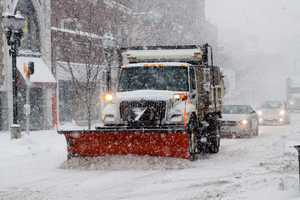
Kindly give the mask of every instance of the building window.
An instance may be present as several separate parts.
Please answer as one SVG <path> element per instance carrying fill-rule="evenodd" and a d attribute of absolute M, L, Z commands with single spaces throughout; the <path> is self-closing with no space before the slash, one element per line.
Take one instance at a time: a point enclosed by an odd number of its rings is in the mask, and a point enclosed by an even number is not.
<path fill-rule="evenodd" d="M 22 37 L 21 48 L 23 49 L 30 50 L 36 52 L 40 52 L 40 32 L 39 23 L 38 19 L 37 14 L 31 1 L 32 0 L 20 0 L 17 5 L 16 10 L 22 11 L 21 12 L 23 16 L 24 14 L 25 20 L 25 25 L 23 30 L 24 34 L 23 39 Z"/>
<path fill-rule="evenodd" d="M 62 19 L 60 23 L 60 28 L 63 29 L 74 30 L 75 32 L 75 30 L 79 31 L 81 29 L 81 25 L 78 21 L 78 19 L 74 18 L 65 18 L 67 19 Z"/>

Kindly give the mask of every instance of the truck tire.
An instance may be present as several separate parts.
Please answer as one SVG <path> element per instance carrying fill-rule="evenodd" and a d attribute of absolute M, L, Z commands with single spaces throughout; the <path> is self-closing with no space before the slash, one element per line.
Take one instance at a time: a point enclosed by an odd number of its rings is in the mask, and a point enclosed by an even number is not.
<path fill-rule="evenodd" d="M 197 148 L 197 137 L 199 126 L 198 128 L 198 123 L 197 118 L 195 114 L 192 114 L 189 121 L 188 125 L 189 143 L 189 148 L 190 158 L 188 158 L 192 161 L 196 160 Z"/>
<path fill-rule="evenodd" d="M 219 152 L 220 146 L 220 128 L 217 128 L 214 134 L 210 139 L 210 144 L 208 148 L 209 152 L 210 153 L 211 153 L 215 154 Z"/>

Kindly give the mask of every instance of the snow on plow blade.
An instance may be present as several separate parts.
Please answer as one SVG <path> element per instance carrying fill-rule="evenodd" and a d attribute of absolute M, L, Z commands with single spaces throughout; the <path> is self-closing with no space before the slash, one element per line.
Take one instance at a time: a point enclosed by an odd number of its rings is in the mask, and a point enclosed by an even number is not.
<path fill-rule="evenodd" d="M 98 130 L 84 131 L 58 131 L 59 133 L 64 134 L 67 141 L 68 158 L 75 157 L 91 157 L 111 155 L 126 155 L 130 154 L 135 155 L 143 155 L 163 157 L 170 157 L 188 159 L 190 158 L 189 147 L 189 137 L 184 129 L 180 130 L 148 130 L 142 129 L 140 130 L 136 129 L 128 130 L 114 129 L 110 128 L 108 129 L 102 128 Z"/>

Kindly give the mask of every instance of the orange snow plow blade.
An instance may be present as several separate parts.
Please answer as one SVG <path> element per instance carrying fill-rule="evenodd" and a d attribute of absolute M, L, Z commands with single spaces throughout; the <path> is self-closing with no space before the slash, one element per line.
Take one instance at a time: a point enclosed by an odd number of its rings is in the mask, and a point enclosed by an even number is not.
<path fill-rule="evenodd" d="M 170 157 L 188 159 L 190 158 L 189 147 L 189 138 L 187 133 L 183 130 L 115 130 L 102 128 L 98 130 L 90 131 L 59 131 L 59 133 L 64 134 L 67 141 L 68 158 L 75 157 L 93 157 L 111 155 L 128 155 L 128 154 L 145 156 L 143 155 L 163 157 Z"/>

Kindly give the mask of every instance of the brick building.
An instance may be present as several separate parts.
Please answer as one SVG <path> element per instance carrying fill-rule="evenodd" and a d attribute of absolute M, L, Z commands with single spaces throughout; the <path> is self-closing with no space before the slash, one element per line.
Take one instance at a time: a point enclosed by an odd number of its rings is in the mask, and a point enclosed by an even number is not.
<path fill-rule="evenodd" d="M 53 127 L 53 111 L 56 109 L 51 105 L 55 104 L 56 81 L 51 72 L 51 41 L 50 18 L 50 0 L 8 0 L 4 2 L 5 12 L 12 13 L 19 9 L 25 18 L 25 25 L 23 30 L 24 34 L 21 43 L 22 45 L 19 51 L 19 55 L 17 59 L 18 77 L 17 85 L 18 87 L 18 117 L 21 127 L 25 127 L 25 115 L 23 111 L 24 110 L 26 85 L 25 77 L 23 71 L 23 65 L 32 60 L 35 64 L 35 72 L 31 79 L 30 103 L 31 107 L 31 113 L 30 117 L 31 129 L 47 129 Z M 6 106 L 9 112 L 4 116 L 8 122 L 3 129 L 8 128 L 8 124 L 12 122 L 12 94 L 11 90 L 12 86 L 11 71 L 11 59 L 8 54 L 8 48 L 5 44 L 5 55 L 3 59 L 5 63 L 5 69 L 6 75 L 5 82 L 6 82 L 4 98 L 6 102 Z"/>
<path fill-rule="evenodd" d="M 59 111 L 60 121 L 72 121 L 75 116 L 86 118 L 84 105 L 77 102 L 76 97 L 80 96 L 76 91 L 74 79 L 80 82 L 87 79 L 87 74 L 93 74 L 100 68 L 99 76 L 95 77 L 97 83 L 92 102 L 93 107 L 97 106 L 97 96 L 105 87 L 105 73 L 107 73 L 108 60 L 104 46 L 104 35 L 113 36 L 115 46 L 150 45 L 164 45 L 203 43 L 207 41 L 216 42 L 216 32 L 213 26 L 208 23 L 205 18 L 205 0 L 189 0 L 185 1 L 177 0 L 93 0 L 84 1 L 64 0 L 5 0 L 4 5 L 5 9 L 11 12 L 20 10 L 26 18 L 21 54 L 18 59 L 18 68 L 22 79 L 22 63 L 30 60 L 35 61 L 37 70 L 32 80 L 33 84 L 31 97 L 33 110 L 32 117 L 32 123 L 37 129 L 50 128 L 57 124 L 57 113 Z M 10 85 L 11 68 L 8 55 L 4 55 L 2 59 L 5 63 L 6 80 L 7 86 L 3 91 L 4 104 L 10 105 L 11 95 L 9 91 Z M 111 66 L 113 75 L 117 75 L 118 67 L 116 52 L 113 51 Z M 24 93 L 25 85 L 24 80 L 21 80 L 20 91 Z M 97 119 L 97 111 L 93 109 L 92 118 Z M 19 107 L 21 111 L 24 102 L 21 98 Z M 21 113 L 20 119 L 24 118 Z M 86 91 L 85 87 L 80 89 Z M 39 79 L 42 75 L 43 80 Z"/>
<path fill-rule="evenodd" d="M 0 130 L 4 127 L 8 126 L 7 125 L 7 120 L 5 120 L 5 116 L 7 116 L 7 102 L 5 97 L 6 97 L 5 81 L 5 77 L 4 58 L 4 38 L 3 40 L 1 36 L 0 38 Z M 3 11 L 4 3 L 2 0 L 0 3 L 0 15 L 2 16 Z M 3 33 L 3 29 L 1 25 L 0 28 L 0 35 L 4 37 L 2 34 Z M 2 22 L 2 18 L 0 18 L 0 25 Z"/>

